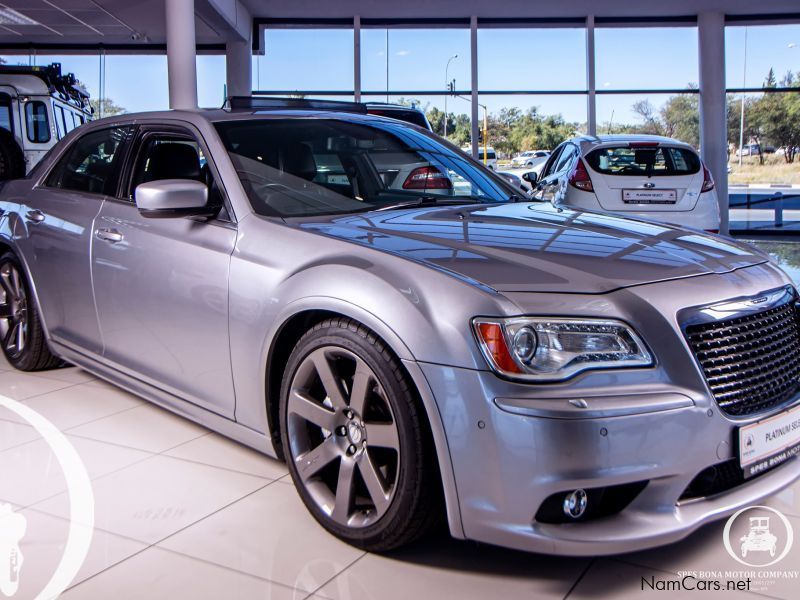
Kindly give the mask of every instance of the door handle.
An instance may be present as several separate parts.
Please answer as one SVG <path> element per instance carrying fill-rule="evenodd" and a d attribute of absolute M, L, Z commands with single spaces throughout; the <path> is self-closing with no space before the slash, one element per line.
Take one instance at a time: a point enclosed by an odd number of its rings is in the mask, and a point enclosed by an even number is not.
<path fill-rule="evenodd" d="M 125 237 L 120 232 L 114 229 L 99 229 L 95 231 L 95 236 L 99 239 L 113 243 L 121 242 Z"/>
<path fill-rule="evenodd" d="M 42 223 L 45 219 L 45 215 L 40 211 L 36 209 L 28 210 L 25 216 L 27 220 L 33 223 Z"/>

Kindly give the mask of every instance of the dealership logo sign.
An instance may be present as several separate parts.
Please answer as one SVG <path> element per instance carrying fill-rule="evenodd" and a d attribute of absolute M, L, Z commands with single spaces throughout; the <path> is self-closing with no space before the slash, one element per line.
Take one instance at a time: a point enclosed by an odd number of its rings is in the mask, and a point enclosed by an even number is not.
<path fill-rule="evenodd" d="M 774 508 L 763 506 L 751 506 L 739 510 L 728 519 L 723 532 L 723 542 L 728 554 L 738 562 L 751 567 L 764 567 L 776 564 L 787 556 L 793 544 L 793 531 L 791 523 L 783 514 Z"/>

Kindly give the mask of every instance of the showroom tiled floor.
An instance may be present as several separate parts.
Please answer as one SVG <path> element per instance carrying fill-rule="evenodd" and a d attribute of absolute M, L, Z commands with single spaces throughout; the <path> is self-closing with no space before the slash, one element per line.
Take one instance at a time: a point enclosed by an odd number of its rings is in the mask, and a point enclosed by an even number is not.
<path fill-rule="evenodd" d="M 100 381 L 74 367 L 30 375 L 18 372 L 0 361 L 0 395 L 18 400 L 55 424 L 65 434 L 83 461 L 91 479 L 95 500 L 95 525 L 89 554 L 64 599 L 106 599 L 314 599 L 511 598 L 663 597 L 665 592 L 641 592 L 641 577 L 668 579 L 681 570 L 722 570 L 739 568 L 726 553 L 721 542 L 722 523 L 710 525 L 683 542 L 662 549 L 603 559 L 570 559 L 527 554 L 450 539 L 442 535 L 390 556 L 367 554 L 346 545 L 324 532 L 304 510 L 283 465 Z M 0 499 L 27 518 L 27 530 L 20 547 L 24 556 L 18 598 L 30 599 L 46 584 L 62 556 L 69 529 L 70 505 L 61 469 L 47 445 L 32 427 L 6 408 L 0 407 Z M 800 532 L 800 483 L 772 499 Z M 796 579 L 764 584 L 753 597 L 797 598 Z M 800 543 L 784 562 L 784 568 L 800 569 Z M 710 593 L 669 593 L 670 597 L 709 597 Z"/>

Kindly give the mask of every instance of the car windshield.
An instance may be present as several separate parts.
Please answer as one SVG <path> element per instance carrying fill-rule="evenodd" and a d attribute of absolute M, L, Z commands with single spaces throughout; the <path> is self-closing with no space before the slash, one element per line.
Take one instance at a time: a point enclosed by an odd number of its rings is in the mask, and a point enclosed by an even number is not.
<path fill-rule="evenodd" d="M 586 161 L 593 170 L 606 175 L 635 176 L 683 176 L 695 174 L 700 170 L 700 161 L 697 155 L 689 149 L 676 147 L 640 147 L 624 145 L 626 146 L 600 148 L 589 153 L 586 157 Z"/>
<path fill-rule="evenodd" d="M 222 121 L 215 124 L 254 209 L 258 214 L 285 217 L 348 213 L 418 204 L 487 203 L 508 201 L 511 193 L 501 180 L 426 133 L 396 121 L 380 120 L 355 122 L 342 119 L 316 118 L 270 118 L 263 119 Z"/>

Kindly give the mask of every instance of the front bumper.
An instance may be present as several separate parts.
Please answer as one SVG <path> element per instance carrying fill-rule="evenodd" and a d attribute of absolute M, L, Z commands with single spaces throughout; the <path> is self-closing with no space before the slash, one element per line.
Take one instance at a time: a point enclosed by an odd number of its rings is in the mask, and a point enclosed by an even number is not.
<path fill-rule="evenodd" d="M 420 364 L 438 405 L 444 427 L 454 473 L 464 534 L 470 539 L 528 551 L 568 555 L 614 554 L 662 545 L 682 539 L 707 522 L 724 517 L 786 487 L 800 477 L 800 461 L 797 457 L 765 474 L 718 495 L 683 503 L 678 500 L 694 477 L 706 468 L 735 456 L 734 433 L 738 424 L 721 414 L 710 398 L 667 386 L 643 390 L 637 395 L 586 396 L 589 408 L 576 408 L 566 397 L 547 399 L 524 393 L 523 386 L 501 381 L 493 373 L 429 364 Z M 535 516 L 543 501 L 552 494 L 566 490 L 612 486 L 647 480 L 649 484 L 620 513 L 583 522 L 557 524 L 536 522 Z"/>

